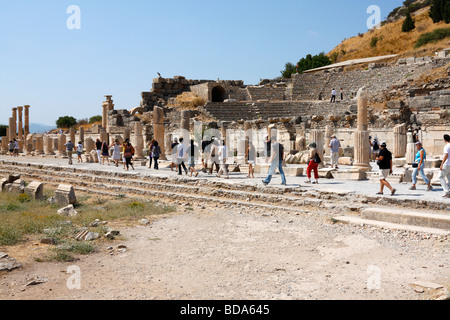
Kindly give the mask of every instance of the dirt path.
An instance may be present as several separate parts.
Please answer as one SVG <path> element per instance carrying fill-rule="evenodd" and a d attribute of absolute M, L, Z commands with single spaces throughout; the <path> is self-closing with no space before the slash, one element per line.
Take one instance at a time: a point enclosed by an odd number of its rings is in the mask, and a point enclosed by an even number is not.
<path fill-rule="evenodd" d="M 152 299 L 165 300 L 204 299 L 209 300 L 226 299 L 260 300 L 317 299 L 426 299 L 437 292 L 411 285 L 422 280 L 450 287 L 450 282 L 448 241 L 434 239 L 422 240 L 411 234 L 331 223 L 327 214 L 299 215 L 280 212 L 249 211 L 252 209 L 210 206 L 204 209 L 194 204 L 194 211 L 188 210 L 157 220 L 150 226 L 141 226 L 120 230 L 125 239 L 115 241 L 112 245 L 115 249 L 112 255 L 107 249 L 108 244 L 100 245 L 98 253 L 82 257 L 74 263 L 25 263 L 24 268 L 0 275 L 0 299 Z M 71 275 L 67 273 L 68 266 L 79 266 L 81 289 L 68 290 L 67 281 Z M 49 279 L 45 282 L 32 286 L 23 286 L 32 278 Z M 121 253 L 116 250 L 118 244 L 124 244 L 128 249 Z"/>

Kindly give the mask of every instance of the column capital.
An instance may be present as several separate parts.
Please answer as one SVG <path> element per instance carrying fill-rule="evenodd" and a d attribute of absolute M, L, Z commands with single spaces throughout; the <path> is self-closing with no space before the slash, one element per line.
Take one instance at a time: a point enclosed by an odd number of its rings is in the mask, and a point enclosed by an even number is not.
<path fill-rule="evenodd" d="M 23 110 L 24 107 L 23 106 L 19 106 L 17 107 L 19 111 Z"/>

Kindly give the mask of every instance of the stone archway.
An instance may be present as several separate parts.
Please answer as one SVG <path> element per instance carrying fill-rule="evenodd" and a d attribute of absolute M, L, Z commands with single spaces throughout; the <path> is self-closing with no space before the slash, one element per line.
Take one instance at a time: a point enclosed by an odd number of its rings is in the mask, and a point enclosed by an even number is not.
<path fill-rule="evenodd" d="M 141 116 L 145 111 L 146 110 L 142 107 L 137 107 L 133 109 L 130 112 L 130 113 L 132 116 L 136 114 L 137 113 L 139 113 Z"/>
<path fill-rule="evenodd" d="M 226 98 L 226 90 L 221 86 L 215 86 L 212 90 L 211 94 L 212 100 L 212 102 L 224 102 L 224 101 Z"/>

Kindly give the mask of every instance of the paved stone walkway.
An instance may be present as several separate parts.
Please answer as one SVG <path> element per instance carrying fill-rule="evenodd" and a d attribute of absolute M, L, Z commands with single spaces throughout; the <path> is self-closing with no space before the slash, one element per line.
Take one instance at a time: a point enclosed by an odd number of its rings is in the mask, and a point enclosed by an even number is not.
<path fill-rule="evenodd" d="M 320 178 L 318 185 L 305 184 L 306 175 L 298 177 L 287 177 L 287 187 L 300 187 L 306 190 L 314 190 L 327 191 L 337 193 L 354 193 L 367 196 L 375 196 L 379 189 L 379 182 L 341 180 Z M 95 163 L 77 163 L 75 159 L 73 166 L 69 166 L 67 159 L 63 159 L 50 157 L 35 157 L 21 156 L 14 158 L 8 156 L 0 155 L 0 160 L 14 161 L 22 163 L 28 163 L 52 165 L 92 170 L 101 170 L 113 172 L 125 172 L 122 163 L 117 168 L 113 165 L 102 165 Z M 450 199 L 441 198 L 444 194 L 441 186 L 435 186 L 432 192 L 426 192 L 426 186 L 419 183 L 416 191 L 412 191 L 408 190 L 411 184 L 402 183 L 391 185 L 398 190 L 394 197 L 398 199 L 413 199 L 437 202 L 447 205 L 447 210 L 450 210 Z M 266 178 L 266 175 L 260 174 L 255 174 L 255 179 L 250 179 L 246 177 L 246 173 L 230 173 L 230 179 L 217 178 L 215 174 L 211 175 L 200 172 L 197 178 L 191 179 L 211 179 L 232 184 L 263 185 L 262 180 Z M 177 177 L 177 172 L 170 170 L 170 163 L 167 161 L 160 161 L 160 170 L 149 169 L 145 166 L 141 166 L 139 162 L 135 162 L 135 171 L 130 169 L 129 174 L 132 175 L 173 177 Z M 273 177 L 270 187 L 275 187 L 284 188 L 281 185 L 281 176 L 278 174 Z M 391 197 L 389 190 L 385 188 L 385 193 L 384 197 Z M 340 170 L 346 170 L 352 168 L 347 166 L 340 166 Z M 372 163 L 373 171 L 378 171 L 374 163 Z M 306 173 L 306 166 L 303 165 L 304 170 Z M 393 172 L 401 172 L 398 170 Z"/>

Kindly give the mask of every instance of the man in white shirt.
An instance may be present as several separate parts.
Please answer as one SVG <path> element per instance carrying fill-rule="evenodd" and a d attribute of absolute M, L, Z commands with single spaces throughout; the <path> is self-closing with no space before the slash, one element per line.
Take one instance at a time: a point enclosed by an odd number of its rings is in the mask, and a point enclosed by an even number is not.
<path fill-rule="evenodd" d="M 444 139 L 446 144 L 444 148 L 444 158 L 441 165 L 439 177 L 440 181 L 445 193 L 444 198 L 450 198 L 450 136 L 448 135 L 444 135 Z"/>
<path fill-rule="evenodd" d="M 337 92 L 333 87 L 332 93 L 332 97 L 330 103 L 336 102 L 336 98 Z"/>
<path fill-rule="evenodd" d="M 225 174 L 225 179 L 228 179 L 229 177 L 228 169 L 226 164 L 228 151 L 224 140 L 222 140 L 218 150 L 219 160 L 220 165 L 220 169 L 217 176 L 219 179 L 222 174 Z"/>
<path fill-rule="evenodd" d="M 329 146 L 331 150 L 330 149 L 331 161 L 331 166 L 334 168 L 338 169 L 339 152 L 340 152 L 341 145 L 339 140 L 338 140 L 336 135 L 331 136 L 332 140 L 330 142 Z"/>
<path fill-rule="evenodd" d="M 178 170 L 178 175 L 182 175 L 182 168 L 185 172 L 187 176 L 188 175 L 188 171 L 186 167 L 183 159 L 185 154 L 185 148 L 183 143 L 184 139 L 182 138 L 179 139 L 179 143 L 177 146 L 177 154 L 178 160 L 177 158 Z"/>

